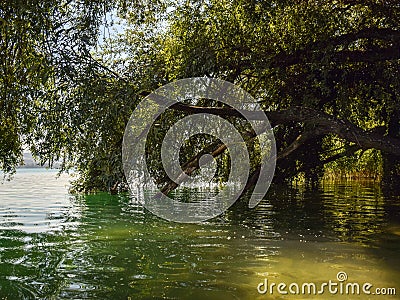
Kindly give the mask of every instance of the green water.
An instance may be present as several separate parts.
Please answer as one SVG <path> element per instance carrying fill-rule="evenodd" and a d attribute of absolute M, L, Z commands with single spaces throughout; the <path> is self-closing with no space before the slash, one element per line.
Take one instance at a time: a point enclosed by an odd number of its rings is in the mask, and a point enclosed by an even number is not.
<path fill-rule="evenodd" d="M 399 299 L 400 287 L 400 198 L 384 197 L 376 186 L 365 183 L 325 184 L 317 191 L 312 192 L 301 189 L 273 188 L 255 210 L 245 210 L 239 206 L 224 215 L 206 223 L 193 225 L 171 223 L 155 217 L 125 196 L 113 196 L 102 194 L 75 197 L 67 194 L 68 178 L 64 176 L 56 180 L 54 171 L 32 170 L 19 170 L 13 181 L 0 184 L 0 299 L 269 299 Z M 334 279 L 339 271 L 345 271 L 350 282 L 371 282 L 375 288 L 396 288 L 397 296 L 360 295 L 299 295 L 259 294 L 256 286 L 266 278 L 271 282 L 299 283 L 308 282 L 322 283 Z"/>

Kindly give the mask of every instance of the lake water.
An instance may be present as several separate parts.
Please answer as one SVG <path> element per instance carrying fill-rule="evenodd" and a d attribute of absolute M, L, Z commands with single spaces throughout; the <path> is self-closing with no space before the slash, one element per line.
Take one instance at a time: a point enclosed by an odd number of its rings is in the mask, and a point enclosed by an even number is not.
<path fill-rule="evenodd" d="M 20 169 L 12 181 L 0 184 L 0 299 L 235 299 L 400 299 L 400 197 L 384 197 L 377 186 L 370 183 L 323 184 L 318 191 L 273 187 L 256 209 L 250 210 L 237 206 L 218 218 L 201 224 L 176 224 L 159 219 L 125 196 L 118 195 L 112 196 L 105 193 L 83 196 L 72 196 L 67 193 L 68 177 L 55 178 L 56 171 Z M 371 283 L 370 294 L 350 295 L 339 289 L 335 295 L 325 289 L 323 294 L 283 295 L 274 290 L 260 294 L 256 287 L 267 279 L 267 283 L 285 283 L 287 292 L 291 283 L 297 283 L 301 290 L 303 283 L 315 283 L 318 290 L 324 282 L 349 283 Z M 395 287 L 397 295 L 373 295 L 378 288 L 380 292 L 391 293 Z M 347 280 L 339 281 L 336 276 L 340 272 L 347 273 Z"/>

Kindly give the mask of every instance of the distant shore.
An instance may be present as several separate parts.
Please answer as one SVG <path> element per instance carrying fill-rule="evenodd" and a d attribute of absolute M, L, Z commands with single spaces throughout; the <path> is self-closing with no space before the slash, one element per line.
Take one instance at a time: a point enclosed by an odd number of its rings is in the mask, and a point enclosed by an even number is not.
<path fill-rule="evenodd" d="M 49 166 L 47 165 L 41 166 L 38 162 L 34 160 L 31 153 L 27 152 L 26 151 L 23 155 L 23 164 L 22 164 L 17 167 L 18 169 L 23 168 L 48 168 Z M 60 167 L 60 162 L 55 162 L 52 167 L 54 169 L 56 169 Z"/>

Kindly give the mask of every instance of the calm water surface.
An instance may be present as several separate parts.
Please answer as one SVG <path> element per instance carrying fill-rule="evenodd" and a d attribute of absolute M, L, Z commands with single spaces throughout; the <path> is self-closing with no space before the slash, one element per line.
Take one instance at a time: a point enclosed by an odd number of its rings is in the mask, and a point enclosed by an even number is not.
<path fill-rule="evenodd" d="M 111 196 L 105 193 L 85 196 L 72 196 L 67 193 L 68 177 L 55 178 L 56 171 L 20 169 L 12 181 L 0 185 L 0 299 L 238 299 L 400 299 L 400 198 L 383 196 L 375 185 L 363 183 L 325 184 L 317 191 L 307 191 L 303 189 L 271 188 L 265 200 L 253 211 L 237 206 L 224 215 L 206 223 L 193 225 L 171 223 L 155 217 L 125 196 Z M 372 283 L 374 288 L 396 287 L 397 296 L 339 295 L 300 295 L 258 294 L 256 286 L 266 278 L 271 282 L 288 284 L 310 282 L 318 284 L 332 280 L 337 282 L 336 275 L 341 271 L 347 273 L 347 282 Z"/>

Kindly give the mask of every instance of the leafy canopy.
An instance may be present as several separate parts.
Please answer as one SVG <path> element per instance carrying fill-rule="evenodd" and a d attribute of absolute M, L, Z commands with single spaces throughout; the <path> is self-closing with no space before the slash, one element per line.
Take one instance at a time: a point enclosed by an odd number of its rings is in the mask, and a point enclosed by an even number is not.
<path fill-rule="evenodd" d="M 53 1 L 0 1 L 0 94 L 0 169 L 10 174 L 21 161 L 23 149 L 28 149 L 44 164 L 61 159 L 63 170 L 75 168 L 80 176 L 79 188 L 86 190 L 97 189 L 109 189 L 124 181 L 121 165 L 121 144 L 125 125 L 134 107 L 147 93 L 164 84 L 180 78 L 199 76 L 217 77 L 237 84 L 252 94 L 266 110 L 279 110 L 297 106 L 310 107 L 350 122 L 365 130 L 382 128 L 382 135 L 398 136 L 399 86 L 400 4 L 394 0 L 338 1 L 258 1 L 254 0 L 164 1 Z M 302 171 L 309 177 L 320 176 L 326 158 L 345 152 L 353 144 L 333 136 L 318 136 L 296 151 L 296 158 L 288 157 L 278 165 L 278 172 L 290 178 Z M 310 130 L 308 122 L 293 122 L 275 127 L 278 150 L 285 150 L 300 133 Z M 148 142 L 157 149 L 167 128 L 166 124 L 180 118 L 183 113 L 166 112 L 159 121 L 160 129 L 152 134 Z M 187 160 L 193 154 L 191 148 L 200 149 L 212 142 L 204 137 L 192 142 L 181 156 Z M 154 172 L 161 169 L 156 151 L 148 154 L 154 163 Z M 257 169 L 257 150 L 252 155 L 253 169 Z M 247 125 L 231 118 L 243 132 Z M 228 157 L 221 156 L 221 165 L 228 164 Z M 209 106 L 218 103 L 194 103 Z M 117 33 L 109 34 L 116 27 Z"/>

